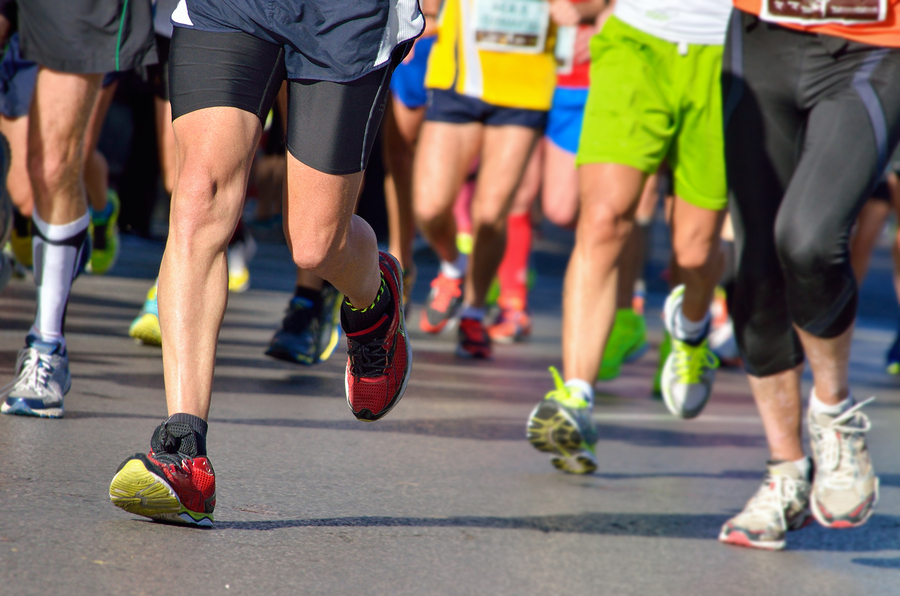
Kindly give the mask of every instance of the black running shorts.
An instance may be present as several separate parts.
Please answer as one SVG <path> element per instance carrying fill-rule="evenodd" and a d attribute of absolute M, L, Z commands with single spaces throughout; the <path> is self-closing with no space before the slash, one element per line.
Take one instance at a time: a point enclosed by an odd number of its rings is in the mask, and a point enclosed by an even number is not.
<path fill-rule="evenodd" d="M 153 64 L 157 62 L 150 0 L 26 0 L 19 3 L 19 30 L 22 57 L 54 70 L 69 73 L 84 74 L 131 70 L 136 67 Z"/>
<path fill-rule="evenodd" d="M 169 57 L 169 86 L 174 120 L 196 110 L 213 107 L 233 107 L 255 114 L 263 123 L 286 76 L 284 47 L 239 31 L 213 32 L 175 27 Z M 398 46 L 388 64 L 356 80 L 342 83 L 316 80 L 289 80 L 289 96 L 287 148 L 296 159 L 321 172 L 338 175 L 357 173 L 365 169 L 381 122 L 392 71 L 408 51 L 410 42 Z"/>

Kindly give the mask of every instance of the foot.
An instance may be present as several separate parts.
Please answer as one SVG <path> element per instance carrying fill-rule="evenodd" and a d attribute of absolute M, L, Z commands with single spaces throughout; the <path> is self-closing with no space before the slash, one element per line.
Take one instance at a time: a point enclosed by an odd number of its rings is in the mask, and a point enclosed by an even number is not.
<path fill-rule="evenodd" d="M 381 272 L 392 301 L 380 324 L 384 330 L 373 337 L 371 331 L 346 332 L 348 343 L 348 360 L 345 376 L 345 388 L 348 405 L 356 418 L 365 421 L 375 421 L 385 416 L 398 403 L 406 389 L 411 371 L 412 353 L 406 330 L 402 306 L 402 272 L 398 261 L 388 253 L 380 252 L 379 264 Z"/>
<path fill-rule="evenodd" d="M 899 329 L 897 335 L 886 356 L 886 370 L 888 374 L 895 375 L 900 375 L 900 331 Z"/>
<path fill-rule="evenodd" d="M 64 414 L 63 399 L 72 386 L 67 352 L 61 343 L 44 342 L 30 334 L 26 339 L 26 347 L 19 352 L 16 367 L 16 378 L 4 391 L 6 398 L 0 409 L 3 414 L 24 415 L 51 418 L 62 418 Z"/>
<path fill-rule="evenodd" d="M 608 381 L 617 378 L 621 373 L 621 368 L 624 363 L 634 362 L 642 356 L 648 348 L 646 333 L 646 324 L 643 316 L 639 315 L 632 309 L 618 309 L 615 316 L 615 320 L 606 346 L 598 375 L 598 380 Z"/>
<path fill-rule="evenodd" d="M 808 413 L 807 422 L 816 470 L 812 493 L 811 504 L 813 514 L 819 523 L 830 528 L 849 528 L 863 525 L 872 514 L 879 495 L 879 478 L 875 476 L 866 444 L 865 434 L 872 426 L 869 419 L 860 409 L 875 398 L 871 398 L 854 406 L 838 416 Z"/>
<path fill-rule="evenodd" d="M 129 512 L 163 522 L 209 527 L 213 525 L 213 514 L 216 502 L 215 474 L 212 466 L 205 454 L 199 456 L 196 437 L 187 424 L 167 422 L 159 426 L 152 436 L 150 454 L 138 454 L 125 460 L 119 467 L 110 485 L 109 494 L 113 504 Z"/>
<path fill-rule="evenodd" d="M 147 294 L 145 302 L 141 310 L 130 326 L 129 331 L 129 336 L 133 338 L 139 343 L 146 345 L 157 346 L 161 346 L 161 330 L 159 321 L 157 297 L 157 287 L 155 283 L 150 289 Z"/>
<path fill-rule="evenodd" d="M 426 300 L 426 307 L 420 318 L 420 327 L 423 332 L 430 333 L 439 333 L 456 314 L 462 303 L 462 279 L 453 279 L 441 273 L 431 282 L 431 290 Z"/>
<path fill-rule="evenodd" d="M 456 352 L 457 357 L 472 359 L 490 359 L 492 354 L 491 343 L 491 339 L 486 330 L 482 320 L 471 318 L 461 318 L 458 330 L 458 342 Z"/>
<path fill-rule="evenodd" d="M 535 408 L 530 415 L 527 425 L 527 438 L 534 447 L 540 451 L 550 453 L 552 465 L 561 471 L 577 474 L 591 474 L 597 469 L 597 463 L 594 446 L 597 441 L 597 434 L 589 403 L 584 397 L 565 386 L 556 368 L 550 367 L 555 386 Z"/>
<path fill-rule="evenodd" d="M 107 208 L 103 211 L 98 213 L 91 210 L 90 225 L 90 233 L 93 245 L 90 261 L 87 266 L 87 273 L 98 275 L 106 274 L 114 266 L 119 254 L 120 248 L 119 233 L 117 225 L 117 221 L 120 211 L 120 201 L 116 192 L 110 189 L 107 196 Z"/>
<path fill-rule="evenodd" d="M 332 286 L 326 282 L 321 291 L 322 303 L 321 310 L 317 313 L 311 309 L 313 303 L 302 297 L 294 296 L 291 300 L 281 326 L 273 337 L 265 354 L 274 358 L 297 364 L 310 365 L 325 361 L 330 357 L 339 342 L 340 332 L 340 309 L 343 296 Z"/>
<path fill-rule="evenodd" d="M 498 301 L 500 312 L 494 323 L 487 328 L 487 332 L 491 340 L 500 343 L 511 343 L 524 341 L 531 334 L 531 323 L 530 316 L 525 307 L 524 301 L 518 298 L 505 298 L 501 297 Z"/>
<path fill-rule="evenodd" d="M 719 540 L 732 545 L 771 550 L 779 550 L 785 548 L 785 535 L 788 531 L 801 529 L 810 523 L 809 510 L 809 498 L 811 487 L 809 479 L 805 478 L 793 462 L 770 462 L 762 484 L 740 513 L 725 523 L 719 535 Z"/>
<path fill-rule="evenodd" d="M 741 365 L 741 358 L 734 333 L 733 324 L 727 308 L 727 297 L 724 289 L 718 285 L 715 291 L 713 302 L 710 309 L 712 314 L 711 329 L 709 336 L 709 342 L 710 348 L 719 359 L 722 366 L 737 367 Z"/>
<path fill-rule="evenodd" d="M 709 399 L 715 378 L 715 371 L 719 364 L 718 359 L 709 348 L 706 336 L 691 342 L 678 340 L 673 334 L 674 318 L 681 307 L 685 286 L 678 286 L 669 295 L 664 308 L 666 328 L 671 336 L 671 351 L 666 360 L 662 371 L 661 388 L 664 402 L 670 412 L 677 417 L 687 419 L 694 418 L 701 413 Z"/>
<path fill-rule="evenodd" d="M 235 293 L 242 293 L 250 288 L 250 273 L 248 268 L 248 264 L 254 257 L 257 251 L 257 244 L 250 234 L 245 232 L 243 240 L 234 243 L 229 246 L 227 250 L 228 272 L 228 290 Z"/>

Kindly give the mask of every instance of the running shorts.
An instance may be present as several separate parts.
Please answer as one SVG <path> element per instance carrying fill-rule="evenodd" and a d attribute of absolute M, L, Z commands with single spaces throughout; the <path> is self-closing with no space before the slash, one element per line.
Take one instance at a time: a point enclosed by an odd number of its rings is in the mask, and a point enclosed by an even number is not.
<path fill-rule="evenodd" d="M 592 163 L 617 163 L 633 167 L 649 175 L 655 172 L 664 159 L 669 161 L 673 174 L 675 195 L 696 206 L 713 210 L 723 209 L 727 203 L 720 77 L 723 46 L 683 44 L 684 53 L 680 53 L 678 44 L 666 41 L 637 29 L 612 16 L 591 42 L 591 83 L 576 162 L 580 165 Z"/>
<path fill-rule="evenodd" d="M 151 4 L 148 0 L 28 0 L 19 3 L 19 28 L 22 57 L 56 71 L 79 74 L 102 73 L 127 70 L 155 63 L 157 59 L 153 32 Z"/>
<path fill-rule="evenodd" d="M 0 114 L 10 119 L 27 116 L 34 90 L 38 68 L 36 63 L 22 59 L 19 44 L 19 35 L 16 31 L 10 38 L 6 50 L 0 63 Z"/>
<path fill-rule="evenodd" d="M 414 109 L 423 107 L 427 104 L 428 98 L 424 83 L 430 52 L 436 38 L 429 37 L 418 40 L 414 46 L 412 59 L 397 66 L 392 76 L 391 83 L 391 90 L 393 97 L 401 102 L 406 108 Z"/>
<path fill-rule="evenodd" d="M 285 61 L 285 48 L 240 31 L 211 32 L 176 26 L 169 51 L 169 87 L 174 120 L 196 110 L 214 107 L 233 107 L 255 114 L 262 125 L 284 80 L 288 77 Z M 411 41 L 396 47 L 392 59 L 384 66 L 353 81 L 289 80 L 287 149 L 297 160 L 321 172 L 337 175 L 357 173 L 365 169 L 381 122 L 392 70 L 405 56 Z"/>
<path fill-rule="evenodd" d="M 459 124 L 464 124 L 476 122 L 489 126 L 517 125 L 542 131 L 546 128 L 547 111 L 496 106 L 485 102 L 481 99 L 460 94 L 453 90 L 433 89 L 428 89 L 429 103 L 426 111 L 425 120 L 432 121 Z"/>
<path fill-rule="evenodd" d="M 552 105 L 548 115 L 547 126 L 545 135 L 557 146 L 566 151 L 573 154 L 577 152 L 581 133 L 584 114 L 588 93 L 588 88 L 568 88 L 558 87 L 554 93 Z"/>

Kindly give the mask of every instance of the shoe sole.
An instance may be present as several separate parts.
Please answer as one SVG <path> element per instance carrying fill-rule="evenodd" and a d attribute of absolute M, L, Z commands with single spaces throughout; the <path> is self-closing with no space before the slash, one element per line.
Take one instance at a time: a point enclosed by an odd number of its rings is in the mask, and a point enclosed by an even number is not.
<path fill-rule="evenodd" d="M 457 357 L 469 360 L 490 360 L 492 356 L 490 348 L 482 350 L 477 353 L 470 352 L 464 349 L 462 346 L 458 344 L 455 353 Z"/>
<path fill-rule="evenodd" d="M 161 522 L 202 527 L 210 527 L 214 524 L 212 514 L 192 512 L 183 507 L 178 497 L 165 480 L 147 469 L 140 460 L 134 459 L 127 462 L 115 476 L 110 484 L 109 493 L 112 503 L 126 511 Z"/>
<path fill-rule="evenodd" d="M 347 397 L 347 404 L 351 411 L 358 420 L 364 422 L 373 422 L 379 420 L 388 414 L 400 401 L 406 391 L 411 374 L 412 366 L 412 348 L 406 328 L 405 317 L 402 308 L 399 311 L 400 318 L 399 329 L 406 339 L 407 365 L 403 381 L 397 395 L 392 402 L 382 411 L 378 414 L 371 417 L 360 417 L 354 409 L 350 401 L 350 394 L 348 378 L 349 376 L 349 361 L 345 371 L 344 376 L 345 394 Z M 390 254 L 385 252 L 383 254 L 395 264 L 397 271 L 402 271 L 398 260 Z M 403 287 L 402 275 L 399 277 L 395 276 L 398 286 L 398 290 L 402 297 Z"/>
<path fill-rule="evenodd" d="M 319 362 L 318 358 L 314 359 L 306 358 L 299 354 L 279 345 L 272 345 L 265 351 L 265 355 L 279 360 L 293 364 L 299 364 L 305 366 L 311 366 L 316 364 Z"/>
<path fill-rule="evenodd" d="M 340 325 L 340 311 L 343 300 L 343 295 L 338 295 L 333 308 L 332 317 L 335 322 L 332 326 L 332 330 L 328 343 L 318 356 L 320 362 L 327 361 L 331 356 L 337 347 L 340 341 L 341 333 L 342 329 Z"/>
<path fill-rule="evenodd" d="M 785 540 L 775 541 L 768 541 L 754 540 L 742 530 L 736 528 L 729 531 L 723 529 L 718 538 L 719 541 L 726 544 L 748 548 L 752 548 L 771 551 L 784 549 L 786 542 Z"/>
<path fill-rule="evenodd" d="M 36 409 L 30 407 L 21 399 L 15 399 L 11 405 L 7 400 L 0 407 L 0 413 L 10 415 L 16 415 L 55 419 L 64 418 L 64 411 L 63 407 L 56 408 Z"/>
<path fill-rule="evenodd" d="M 133 338 L 138 342 L 144 345 L 161 346 L 161 333 L 158 318 L 150 313 L 145 313 L 138 318 L 131 326 L 129 330 L 129 336 Z"/>
<path fill-rule="evenodd" d="M 576 474 L 591 474 L 598 468 L 595 455 L 582 448 L 584 441 L 578 426 L 568 413 L 559 407 L 558 403 L 552 400 L 544 400 L 531 413 L 527 427 L 527 437 L 532 446 L 539 451 L 551 453 L 551 463 L 558 469 L 564 472 Z"/>
<path fill-rule="evenodd" d="M 865 525 L 874 512 L 874 508 L 878 501 L 879 497 L 880 481 L 876 476 L 873 494 L 854 510 L 857 514 L 846 517 L 830 520 L 827 519 L 822 511 L 814 491 L 810 498 L 810 506 L 813 516 L 818 523 L 823 526 L 832 529 L 848 529 Z M 859 515 L 865 509 L 865 513 L 860 518 Z"/>

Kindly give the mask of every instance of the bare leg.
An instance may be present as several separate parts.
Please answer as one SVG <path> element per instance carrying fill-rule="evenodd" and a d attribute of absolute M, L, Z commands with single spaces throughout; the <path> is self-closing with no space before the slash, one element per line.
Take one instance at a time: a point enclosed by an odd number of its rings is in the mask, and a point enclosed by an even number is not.
<path fill-rule="evenodd" d="M 542 196 L 542 205 L 545 216 L 554 224 L 564 228 L 574 228 L 578 214 L 579 199 L 578 194 L 578 175 L 575 165 L 575 155 L 561 148 L 545 137 L 541 143 L 544 154 L 544 166 Z"/>
<path fill-rule="evenodd" d="M 31 217 L 34 204 L 33 193 L 27 166 L 29 118 L 25 116 L 14 119 L 9 119 L 4 116 L 0 116 L 0 130 L 8 139 L 12 152 L 10 169 L 7 179 L 7 187 L 13 203 L 22 215 L 27 218 Z"/>
<path fill-rule="evenodd" d="M 413 164 L 416 142 L 424 118 L 425 108 L 412 109 L 395 99 L 388 103 L 383 127 L 384 149 L 383 155 L 386 163 L 385 192 L 390 238 L 390 252 L 396 256 L 405 270 L 412 266 L 412 246 L 415 235 L 415 223 L 412 210 L 412 186 Z"/>
<path fill-rule="evenodd" d="M 615 315 L 619 257 L 632 230 L 635 210 L 646 178 L 644 173 L 634 168 L 618 164 L 588 164 L 580 167 L 580 213 L 576 230 L 576 242 L 565 277 L 563 305 L 563 352 L 564 374 L 566 379 L 581 379 L 590 383 L 596 378 Z"/>
<path fill-rule="evenodd" d="M 164 188 L 167 194 L 171 195 L 174 189 L 176 162 L 176 153 L 175 138 L 172 121 L 171 103 L 157 96 L 154 100 L 156 131 L 160 166 Z"/>
<path fill-rule="evenodd" d="M 726 211 L 713 211 L 695 206 L 676 196 L 672 211 L 672 221 L 673 251 L 679 270 L 680 281 L 685 285 L 685 290 L 682 308 L 683 315 L 690 321 L 702 321 L 707 314 L 724 265 L 723 256 L 720 248 L 720 234 Z"/>
<path fill-rule="evenodd" d="M 772 459 L 794 461 L 798 460 L 804 456 L 801 440 L 801 418 L 802 414 L 800 390 L 801 377 L 803 365 L 772 376 L 764 377 L 747 376 L 762 419 Z"/>
<path fill-rule="evenodd" d="M 850 350 L 854 326 L 852 325 L 841 334 L 833 338 L 819 338 L 795 326 L 813 374 L 815 395 L 824 405 L 836 405 L 849 396 L 849 364 Z"/>
<path fill-rule="evenodd" d="M 109 170 L 107 160 L 97 149 L 99 139 L 107 113 L 112 101 L 117 85 L 114 83 L 100 90 L 91 113 L 85 137 L 85 146 L 84 153 L 86 157 L 84 171 L 84 182 L 89 202 L 95 212 L 103 211 L 107 204 L 107 199 Z"/>
<path fill-rule="evenodd" d="M 851 241 L 850 250 L 851 263 L 858 284 L 862 284 L 867 274 L 870 265 L 872 254 L 878 239 L 891 212 L 891 205 L 887 202 L 880 200 L 869 200 L 864 205 L 857 219 L 856 227 Z"/>

